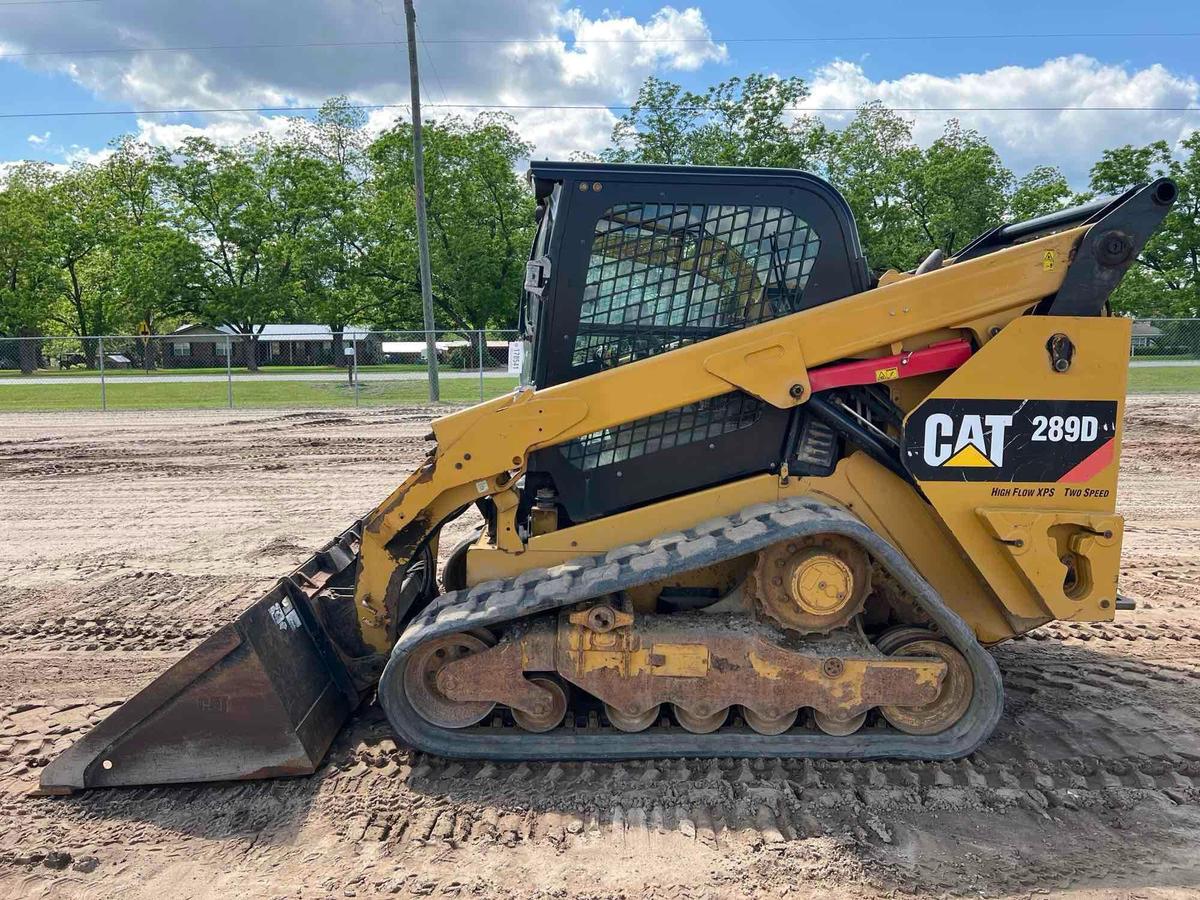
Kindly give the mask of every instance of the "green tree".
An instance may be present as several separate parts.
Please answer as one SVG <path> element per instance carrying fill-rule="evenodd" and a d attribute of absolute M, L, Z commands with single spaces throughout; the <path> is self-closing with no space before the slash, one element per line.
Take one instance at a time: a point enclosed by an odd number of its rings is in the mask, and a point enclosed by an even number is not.
<path fill-rule="evenodd" d="M 116 280 L 113 247 L 121 235 L 116 216 L 115 197 L 105 173 L 96 166 L 80 165 L 55 180 L 46 195 L 47 245 L 60 271 L 59 298 L 51 317 L 60 327 L 80 338 L 88 365 L 95 365 L 97 345 L 91 338 L 127 329 L 128 323 L 121 310 L 121 297 Z"/>
<path fill-rule="evenodd" d="M 671 164 L 812 168 L 821 151 L 827 133 L 818 119 L 791 114 L 810 94 L 803 78 L 753 74 L 744 78 L 733 77 L 698 94 L 684 90 L 680 85 L 653 77 L 646 79 L 632 108 L 614 125 L 610 146 L 600 156 L 607 161 Z"/>
<path fill-rule="evenodd" d="M 156 150 L 127 136 L 114 142 L 113 153 L 101 165 L 114 199 L 115 232 L 110 249 L 114 256 L 114 275 L 121 300 L 125 327 L 137 330 L 143 323 L 153 334 L 160 331 L 160 320 L 176 315 L 182 309 L 188 288 L 197 278 L 195 250 L 184 233 L 174 227 L 159 191 Z"/>
<path fill-rule="evenodd" d="M 43 164 L 27 163 L 10 168 L 0 186 L 0 334 L 25 340 L 6 342 L 5 365 L 17 364 L 27 375 L 38 367 L 39 357 L 37 342 L 29 339 L 42 334 L 48 323 L 58 290 L 58 271 L 49 250 L 48 225 L 45 213 L 53 177 L 49 168 Z"/>
<path fill-rule="evenodd" d="M 612 133 L 612 146 L 600 154 L 605 161 L 620 163 L 675 164 L 695 164 L 695 131 L 703 119 L 702 98 L 683 89 L 681 85 L 650 76 L 642 84 L 634 104 L 615 124 Z"/>
<path fill-rule="evenodd" d="M 828 136 L 823 163 L 824 173 L 846 198 L 854 214 L 865 254 L 872 267 L 878 270 L 910 268 L 929 249 L 913 222 L 911 205 L 906 200 L 906 181 L 914 165 L 911 123 L 878 101 L 862 106 L 847 127 Z"/>
<path fill-rule="evenodd" d="M 1176 155 L 1164 140 L 1141 147 L 1126 145 L 1105 151 L 1091 171 L 1091 187 L 1097 194 L 1117 194 L 1131 187 L 1164 175 L 1172 176 L 1179 188 L 1179 198 L 1160 228 L 1147 242 L 1137 262 L 1127 273 L 1111 300 L 1114 310 L 1137 316 L 1195 316 L 1200 314 L 1200 132 L 1194 132 L 1179 145 Z"/>
<path fill-rule="evenodd" d="M 901 155 L 903 175 L 901 193 L 924 240 L 923 252 L 937 248 L 949 255 L 979 234 L 996 226 L 1004 220 L 1013 180 L 1012 173 L 1004 166 L 996 152 L 977 131 L 962 128 L 957 120 L 950 119 L 943 134 L 924 151 L 912 148 Z"/>
<path fill-rule="evenodd" d="M 1119 194 L 1131 187 L 1168 173 L 1171 162 L 1171 150 L 1167 142 L 1161 140 L 1142 147 L 1126 145 L 1104 151 L 1101 158 L 1090 170 L 1090 185 L 1093 191 L 1099 194 Z"/>
<path fill-rule="evenodd" d="M 366 223 L 370 161 L 367 155 L 366 115 L 352 106 L 343 96 L 326 102 L 314 120 L 295 119 L 287 137 L 292 151 L 314 162 L 306 171 L 311 180 L 306 200 L 317 207 L 319 214 L 307 231 L 299 268 L 304 291 L 295 315 L 299 318 L 327 325 L 332 331 L 335 364 L 344 365 L 343 338 L 345 327 L 370 321 L 378 315 L 381 298 L 373 289 L 362 267 L 361 242 Z"/>
<path fill-rule="evenodd" d="M 1074 198 L 1066 178 L 1058 168 L 1053 166 L 1038 166 L 1018 180 L 1009 200 L 1009 218 L 1018 221 L 1033 218 L 1050 213 L 1070 205 Z"/>
<path fill-rule="evenodd" d="M 514 173 L 519 160 L 529 158 L 534 148 L 519 138 L 510 117 L 485 113 L 469 124 L 455 118 L 425 125 L 425 173 L 434 304 L 443 323 L 466 330 L 513 325 L 534 223 L 534 201 L 528 188 Z M 363 270 L 385 301 L 380 320 L 390 327 L 409 327 L 420 321 L 419 278 L 416 255 L 411 126 L 400 121 L 371 144 L 372 184 L 367 206 Z"/>
<path fill-rule="evenodd" d="M 160 150 L 156 169 L 175 226 L 188 237 L 196 262 L 187 268 L 200 274 L 182 297 L 182 309 L 208 324 L 227 326 L 245 342 L 247 367 L 257 369 L 257 340 L 264 326 L 278 321 L 295 306 L 302 289 L 300 265 L 308 234 L 320 217 L 320 206 L 311 202 L 311 161 L 261 135 L 233 147 L 222 147 L 205 138 L 189 137 L 174 154 Z"/>
<path fill-rule="evenodd" d="M 708 89 L 701 99 L 707 114 L 693 137 L 695 163 L 700 164 L 808 169 L 816 165 L 827 138 L 827 131 L 819 119 L 791 114 L 810 94 L 804 79 L 751 74 L 744 79 L 734 77 Z"/>

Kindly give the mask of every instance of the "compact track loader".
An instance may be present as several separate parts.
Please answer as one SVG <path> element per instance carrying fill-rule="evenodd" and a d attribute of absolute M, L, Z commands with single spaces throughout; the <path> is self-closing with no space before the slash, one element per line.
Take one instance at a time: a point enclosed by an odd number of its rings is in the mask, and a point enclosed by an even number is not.
<path fill-rule="evenodd" d="M 871 277 L 847 202 L 825 181 L 796 171 L 545 163 L 532 166 L 539 221 L 522 297 L 523 377 L 514 393 L 434 421 L 427 461 L 374 510 L 110 716 L 43 771 L 43 790 L 312 773 L 347 717 L 375 692 L 399 739 L 431 754 L 511 760 L 727 756 L 947 758 L 967 754 L 987 738 L 1003 710 L 1000 672 L 985 648 L 1053 620 L 1110 621 L 1115 613 L 1123 519 L 1114 513 L 1131 323 L 1107 312 L 1107 299 L 1177 196 L 1165 178 L 1112 198 L 986 232 L 948 260 L 935 250 L 915 271 Z M 473 505 L 485 524 L 436 571 L 441 528 Z"/>

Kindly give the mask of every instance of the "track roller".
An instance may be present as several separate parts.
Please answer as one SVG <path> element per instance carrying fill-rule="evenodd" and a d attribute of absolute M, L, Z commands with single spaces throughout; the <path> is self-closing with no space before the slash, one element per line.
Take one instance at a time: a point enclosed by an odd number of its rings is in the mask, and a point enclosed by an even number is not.
<path fill-rule="evenodd" d="M 742 707 L 742 716 L 751 729 L 758 733 L 766 735 L 778 735 L 784 733 L 794 725 L 799 715 L 799 710 L 794 710 L 776 717 L 764 716 L 747 707 Z"/>
<path fill-rule="evenodd" d="M 847 736 L 856 732 L 865 722 L 867 713 L 865 712 L 847 719 L 835 717 L 814 709 L 814 719 L 818 728 L 827 734 L 834 736 Z"/>
<path fill-rule="evenodd" d="M 605 712 L 611 724 L 620 731 L 629 732 L 639 732 L 645 730 L 657 720 L 660 714 L 660 705 L 655 706 L 645 712 L 632 714 L 626 713 L 607 703 L 604 706 Z"/>
<path fill-rule="evenodd" d="M 673 711 L 678 722 L 686 730 L 694 734 L 706 734 L 715 731 L 723 725 L 728 717 L 729 709 L 724 708 L 707 715 L 697 714 L 675 704 Z"/>
<path fill-rule="evenodd" d="M 545 710 L 532 713 L 514 708 L 511 711 L 514 721 L 524 730 L 536 733 L 542 733 L 552 730 L 562 722 L 567 708 L 567 693 L 559 679 L 544 675 L 534 675 L 527 680 L 552 694 L 552 698 L 547 704 Z"/>

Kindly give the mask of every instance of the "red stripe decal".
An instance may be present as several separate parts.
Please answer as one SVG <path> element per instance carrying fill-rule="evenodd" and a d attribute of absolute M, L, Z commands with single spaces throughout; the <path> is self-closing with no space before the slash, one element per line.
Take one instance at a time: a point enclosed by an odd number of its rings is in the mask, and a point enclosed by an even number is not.
<path fill-rule="evenodd" d="M 959 368 L 972 354 L 971 344 L 967 341 L 955 340 L 931 345 L 925 348 L 890 356 L 833 364 L 809 371 L 810 385 L 814 393 L 840 387 L 885 382 L 902 378 Z"/>
<path fill-rule="evenodd" d="M 1058 483 L 1077 483 L 1089 481 L 1097 474 L 1107 467 L 1113 460 L 1115 439 L 1110 439 L 1060 478 Z"/>

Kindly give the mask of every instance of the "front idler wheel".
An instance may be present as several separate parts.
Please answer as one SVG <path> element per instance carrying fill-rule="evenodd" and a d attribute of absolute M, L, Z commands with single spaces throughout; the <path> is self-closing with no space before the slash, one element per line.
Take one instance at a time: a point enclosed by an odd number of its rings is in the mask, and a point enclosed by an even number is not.
<path fill-rule="evenodd" d="M 935 657 L 945 661 L 947 669 L 936 698 L 929 703 L 916 707 L 881 706 L 880 711 L 887 721 L 898 730 L 911 735 L 932 735 L 941 733 L 957 723 L 970 707 L 974 690 L 972 672 L 966 660 L 958 650 L 944 641 L 932 639 L 910 641 L 893 650 L 890 655 L 898 657 Z"/>
<path fill-rule="evenodd" d="M 495 702 L 474 700 L 462 701 L 451 699 L 441 692 L 437 683 L 438 672 L 447 664 L 488 649 L 488 645 L 478 637 L 464 633 L 441 636 L 418 647 L 407 661 L 404 672 L 404 688 L 406 696 L 413 708 L 427 721 L 437 726 L 454 729 L 468 727 L 479 723 L 491 713 L 495 706 Z"/>

